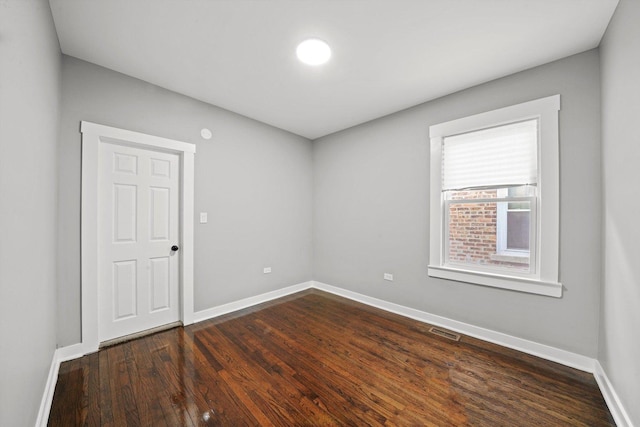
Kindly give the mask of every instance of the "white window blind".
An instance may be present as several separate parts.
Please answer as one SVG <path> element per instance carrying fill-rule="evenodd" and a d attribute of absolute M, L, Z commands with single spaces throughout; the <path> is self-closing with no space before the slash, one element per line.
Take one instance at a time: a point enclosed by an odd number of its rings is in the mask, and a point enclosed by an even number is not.
<path fill-rule="evenodd" d="M 456 190 L 476 188 L 494 188 L 515 185 L 537 185 L 537 159 L 538 120 L 534 119 L 443 138 L 442 152 L 443 158 L 442 171 L 443 175 L 442 190 Z"/>

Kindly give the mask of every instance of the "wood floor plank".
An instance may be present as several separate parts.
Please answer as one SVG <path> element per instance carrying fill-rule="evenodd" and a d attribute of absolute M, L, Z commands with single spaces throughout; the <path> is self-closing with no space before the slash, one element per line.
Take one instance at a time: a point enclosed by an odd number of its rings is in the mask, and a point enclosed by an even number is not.
<path fill-rule="evenodd" d="M 338 327 L 326 328 L 321 324 L 314 325 L 313 332 L 306 327 L 290 328 L 290 320 L 288 314 L 281 309 L 275 319 L 269 319 L 280 331 L 296 337 L 296 341 L 302 344 L 305 360 L 317 356 L 322 359 L 323 369 L 332 369 L 332 378 L 340 378 L 344 380 L 341 384 L 351 396 L 358 399 L 364 407 L 368 408 L 368 413 L 377 415 L 376 422 L 380 422 L 384 419 L 393 418 L 397 412 L 405 408 L 397 399 L 412 401 L 425 412 L 429 412 L 432 417 L 438 418 L 443 414 L 447 414 L 443 422 L 454 415 L 451 410 L 443 411 L 443 406 L 448 405 L 447 394 L 439 387 L 427 391 L 424 387 L 427 383 L 419 387 L 411 387 L 411 393 L 407 393 L 408 382 L 401 381 L 402 377 L 398 377 L 399 371 L 390 375 L 376 365 L 367 366 L 365 362 L 366 353 L 360 353 L 360 357 L 354 357 L 354 351 L 349 351 L 349 345 L 347 341 L 351 339 L 348 331 L 339 331 Z M 428 391 L 431 399 L 418 401 L 412 400 L 415 395 L 426 395 Z M 336 335 L 346 342 L 340 343 L 331 337 Z M 284 322 L 278 323 L 278 318 L 283 318 Z"/>
<path fill-rule="evenodd" d="M 316 394 L 295 379 L 296 370 L 286 361 L 280 358 L 263 345 L 263 341 L 260 337 L 253 334 L 246 324 L 241 324 L 239 328 L 235 328 L 231 331 L 222 329 L 223 333 L 258 365 L 262 367 L 269 375 L 269 379 L 291 398 L 295 400 L 300 410 L 309 421 L 317 425 L 335 425 L 338 421 L 327 412 Z"/>
<path fill-rule="evenodd" d="M 140 420 L 142 425 L 147 425 L 168 426 L 164 411 L 160 404 L 161 400 L 158 395 L 162 393 L 163 388 L 156 380 L 157 374 L 154 369 L 153 361 L 150 357 L 143 340 L 134 340 L 128 350 L 128 354 L 133 362 L 129 369 L 129 373 L 132 378 L 131 382 L 133 386 L 135 396 L 140 407 Z"/>
<path fill-rule="evenodd" d="M 185 426 L 218 425 L 249 426 L 334 425 L 515 426 L 611 426 L 615 425 L 592 375 L 532 356 L 466 336 L 456 342 L 428 333 L 429 325 L 316 290 L 309 290 L 184 328 L 177 328 L 104 349 L 97 353 L 61 364 L 49 421 L 49 426 Z"/>
<path fill-rule="evenodd" d="M 87 386 L 85 392 L 86 414 L 83 418 L 83 421 L 78 425 L 91 426 L 95 426 L 100 425 L 100 388 L 99 365 L 99 353 L 93 353 L 80 359 L 83 363 L 86 374 L 87 382 Z"/>
<path fill-rule="evenodd" d="M 253 419 L 250 411 L 240 412 L 232 410 L 238 405 L 233 400 L 229 399 L 230 389 L 222 387 L 224 381 L 220 375 L 212 375 L 210 367 L 208 363 L 198 365 L 203 359 L 197 356 L 192 338 L 181 330 L 175 329 L 154 336 L 157 343 L 168 341 L 167 336 L 171 334 L 170 345 L 165 348 L 171 361 L 177 362 L 179 369 L 174 371 L 174 379 L 180 386 L 180 399 L 187 409 L 195 425 L 242 425 L 245 418 Z M 210 374 L 205 377 L 201 373 Z"/>
<path fill-rule="evenodd" d="M 193 332 L 187 332 L 185 335 L 188 339 L 190 346 L 193 350 L 194 360 L 194 379 L 198 385 L 197 389 L 208 404 L 215 415 L 221 419 L 219 425 L 232 425 L 236 426 L 247 425 L 258 425 L 259 423 L 255 417 L 226 383 L 220 373 L 224 369 L 213 356 L 199 336 L 193 335 Z"/>
<path fill-rule="evenodd" d="M 108 349 L 99 352 L 98 356 L 100 396 L 100 425 L 105 427 L 114 426 L 114 413 L 112 409 L 112 403 L 114 396 L 112 396 L 110 386 L 110 379 L 111 375 L 108 363 Z"/>
<path fill-rule="evenodd" d="M 238 347 L 246 357 L 253 361 L 256 366 L 260 367 L 264 376 L 271 386 L 265 390 L 275 389 L 276 393 L 269 393 L 269 398 L 284 401 L 283 399 L 278 399 L 278 395 L 286 396 L 296 406 L 289 406 L 287 413 L 298 413 L 298 419 L 304 419 L 323 424 L 335 424 L 335 420 L 322 409 L 317 407 L 313 400 L 318 397 L 292 378 L 295 371 L 288 366 L 285 362 L 279 359 L 261 345 L 260 341 L 251 336 L 248 332 L 235 328 L 230 331 L 222 330 L 226 337 Z M 264 397 L 254 390 L 252 395 L 264 401 Z M 282 372 L 286 372 L 290 375 L 283 376 Z"/>
<path fill-rule="evenodd" d="M 305 418 L 319 424 L 331 425 L 337 422 L 331 415 L 326 413 L 326 409 L 318 395 L 303 384 L 296 375 L 296 371 L 290 367 L 288 361 L 285 357 L 288 357 L 287 350 L 280 347 L 277 351 L 279 356 L 260 344 L 261 339 L 257 336 L 247 335 L 246 334 L 241 337 L 248 342 L 254 342 L 256 346 L 262 349 L 268 357 L 275 358 L 280 361 L 268 370 L 274 372 L 276 376 L 274 380 L 281 379 L 273 383 L 281 383 L 282 393 L 289 395 L 291 399 L 295 399 L 299 408 L 304 414 Z M 248 327 L 247 332 L 250 332 L 250 325 L 244 325 Z"/>
<path fill-rule="evenodd" d="M 425 369 L 425 362 L 432 361 L 414 357 L 403 345 L 395 344 L 391 352 L 388 347 L 388 338 L 374 337 L 370 334 L 365 340 L 359 335 L 361 331 L 347 327 L 343 327 L 340 323 L 324 325 L 319 317 L 319 325 L 314 327 L 315 332 L 324 330 L 323 342 L 341 359 L 341 363 L 374 375 L 376 380 L 385 382 L 384 389 L 386 393 L 394 392 L 405 400 L 412 394 L 419 394 L 425 392 L 426 383 L 420 380 Z M 446 377 L 445 367 L 430 364 L 428 379 Z M 333 331 L 342 331 L 341 334 L 348 340 L 344 342 L 332 342 Z M 437 388 L 431 391 L 431 401 L 439 397 L 448 402 L 448 393 L 442 393 L 438 396 L 433 395 L 435 390 L 436 394 L 441 389 Z M 435 348 L 431 346 L 430 355 L 435 356 Z M 407 381 L 398 381 L 398 378 L 406 377 Z M 307 320 L 310 315 L 307 311 Z M 420 402 L 411 402 L 417 404 Z"/>
<path fill-rule="evenodd" d="M 131 387 L 131 381 L 128 370 L 128 365 L 124 350 L 125 347 L 130 346 L 130 342 L 107 349 L 108 357 L 110 391 L 113 397 L 112 402 L 114 410 L 114 417 L 119 420 L 123 420 L 127 426 L 137 426 L 141 425 L 139 416 L 137 403 Z"/>
<path fill-rule="evenodd" d="M 153 356 L 153 361 L 156 372 L 163 385 L 163 409 L 166 418 L 170 420 L 168 425 L 174 425 L 193 426 L 198 425 L 198 415 L 197 410 L 190 405 L 185 394 L 183 385 L 181 364 L 179 358 L 172 358 L 169 349 L 173 343 L 171 339 L 160 340 L 157 335 L 153 335 L 146 338 L 145 340 Z"/>
<path fill-rule="evenodd" d="M 295 330 L 287 326 L 287 322 L 279 323 L 274 319 L 270 319 L 270 325 L 278 325 L 278 331 L 286 335 L 291 341 L 291 346 L 294 341 L 303 347 L 304 355 L 306 359 L 316 358 L 322 361 L 324 369 L 331 369 L 333 376 L 342 378 L 345 387 L 350 390 L 351 395 L 360 395 L 360 401 L 385 418 L 403 409 L 405 405 L 401 402 L 393 398 L 393 394 L 387 393 L 383 396 L 379 396 L 377 385 L 385 379 L 378 372 L 370 370 L 367 366 L 362 363 L 363 358 L 354 358 L 351 353 L 343 351 L 345 344 L 338 345 L 338 341 L 347 340 L 347 335 L 343 334 L 334 341 L 325 336 L 320 335 L 323 330 L 322 325 L 315 329 L 321 333 L 316 336 L 306 328 Z"/>
<path fill-rule="evenodd" d="M 58 373 L 58 381 L 55 388 L 54 395 L 54 399 L 60 406 L 64 406 L 67 410 L 63 411 L 51 411 L 49 425 L 81 425 L 82 419 L 76 417 L 80 410 L 83 390 L 82 383 L 83 382 L 82 361 L 77 359 L 62 364 Z"/>

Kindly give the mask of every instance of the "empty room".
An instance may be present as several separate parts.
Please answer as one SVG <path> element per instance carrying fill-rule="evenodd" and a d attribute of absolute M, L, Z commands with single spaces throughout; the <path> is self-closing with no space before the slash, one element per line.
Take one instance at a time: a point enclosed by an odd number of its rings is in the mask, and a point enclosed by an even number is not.
<path fill-rule="evenodd" d="M 138 426 L 257 425 L 300 426 L 366 425 L 431 426 L 640 426 L 640 198 L 640 147 L 635 126 L 640 119 L 640 2 L 629 0 L 0 0 L 0 426 Z"/>

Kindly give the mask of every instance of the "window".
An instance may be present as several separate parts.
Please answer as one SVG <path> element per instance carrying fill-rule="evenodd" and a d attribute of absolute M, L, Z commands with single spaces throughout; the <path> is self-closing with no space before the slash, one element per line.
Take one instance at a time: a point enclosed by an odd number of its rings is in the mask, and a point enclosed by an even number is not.
<path fill-rule="evenodd" d="M 562 288 L 558 280 L 558 227 L 559 215 L 558 116 L 560 96 L 553 96 L 436 125 L 430 127 L 431 149 L 431 238 L 429 276 L 546 295 L 560 297 Z"/>

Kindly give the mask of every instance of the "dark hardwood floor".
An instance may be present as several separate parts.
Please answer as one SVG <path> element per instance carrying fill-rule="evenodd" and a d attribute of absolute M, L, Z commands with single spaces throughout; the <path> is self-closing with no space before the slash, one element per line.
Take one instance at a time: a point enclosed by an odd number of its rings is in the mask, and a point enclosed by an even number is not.
<path fill-rule="evenodd" d="M 184 328 L 177 328 L 114 346 L 61 365 L 49 421 L 50 426 L 115 426 L 280 425 L 287 426 L 310 425 L 546 426 L 580 425 L 585 426 L 615 426 L 592 375 L 466 336 L 456 342 L 430 334 L 428 325 L 315 290 L 311 290 Z"/>

